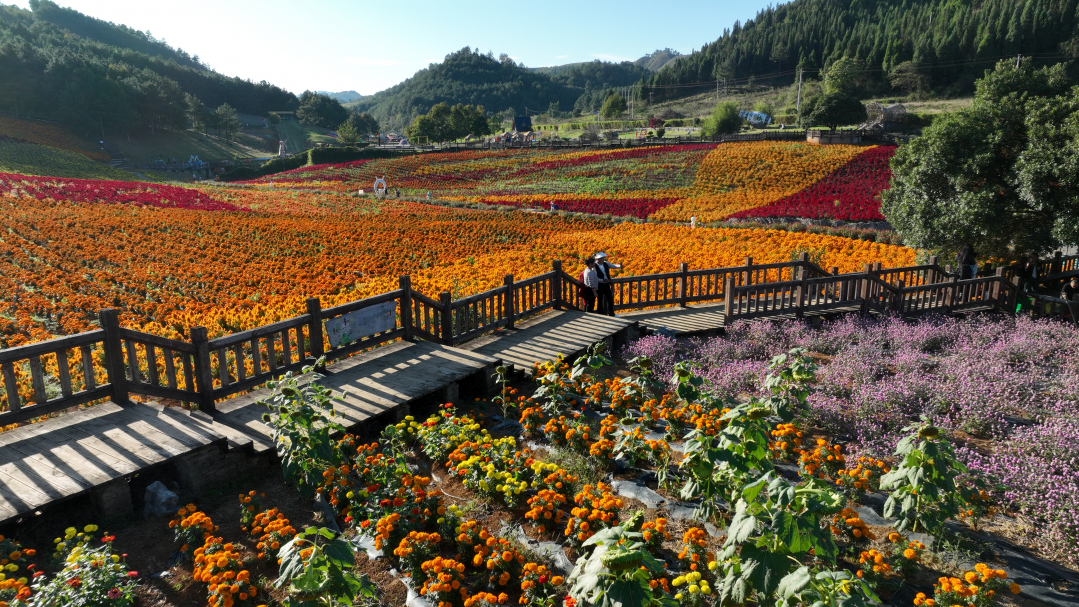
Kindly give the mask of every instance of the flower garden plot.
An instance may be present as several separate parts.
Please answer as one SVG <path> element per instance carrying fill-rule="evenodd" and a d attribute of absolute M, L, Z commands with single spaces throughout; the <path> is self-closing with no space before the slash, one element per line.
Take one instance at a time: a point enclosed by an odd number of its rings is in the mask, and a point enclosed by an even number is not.
<path fill-rule="evenodd" d="M 875 221 L 884 219 L 880 211 L 879 194 L 888 188 L 891 176 L 888 163 L 895 151 L 895 146 L 881 146 L 865 151 L 827 177 L 803 191 L 770 204 L 733 214 L 736 218 L 761 217 L 795 217 L 826 218 L 850 221 Z"/>
<path fill-rule="evenodd" d="M 602 351 L 594 349 L 576 361 L 556 360 L 537 365 L 537 385 L 499 383 L 498 394 L 485 402 L 441 406 L 430 415 L 386 426 L 377 442 L 365 443 L 347 435 L 337 439 L 306 422 L 326 411 L 330 402 L 287 378 L 272 387 L 279 397 L 267 414 L 273 425 L 309 446 L 283 450 L 285 478 L 304 499 L 317 495 L 333 506 L 341 536 L 314 523 L 304 529 L 274 504 L 284 496 L 245 491 L 230 509 L 209 514 L 197 504 L 183 507 L 171 523 L 152 521 L 188 557 L 172 571 L 179 590 L 214 605 L 298 604 L 304 600 L 335 598 L 362 605 L 401 604 L 402 580 L 431 602 L 458 606 L 507 604 L 596 606 L 606 594 L 623 596 L 623 605 L 718 605 L 744 590 L 746 602 L 763 603 L 783 597 L 798 605 L 823 599 L 857 605 L 889 597 L 905 582 L 936 588 L 917 597 L 916 607 L 971 596 L 985 607 L 999 603 L 1003 595 L 1023 592 L 1009 571 L 980 562 L 969 571 L 949 567 L 915 533 L 941 536 L 945 518 L 958 517 L 970 524 L 994 505 L 978 474 L 969 474 L 957 458 L 948 432 L 924 422 L 912 425 L 895 453 L 879 458 L 858 457 L 832 435 L 807 425 L 808 405 L 824 372 L 797 350 L 771 361 L 768 382 L 757 386 L 760 395 L 736 402 L 713 397 L 709 386 L 685 364 L 675 365 L 669 377 L 660 370 L 665 363 L 638 357 L 625 363 L 633 373 L 618 379 Z M 670 501 L 689 500 L 692 519 L 649 508 L 619 494 L 610 478 L 630 483 L 644 472 L 660 476 L 654 488 Z M 914 508 L 895 507 L 895 527 L 875 527 L 863 521 L 858 500 L 866 490 L 877 489 L 900 496 L 916 491 L 923 497 Z M 62 578 L 64 569 L 49 565 L 19 606 L 32 605 L 38 589 Z M 517 429 L 487 419 L 492 406 L 504 417 L 523 420 Z M 779 462 L 797 468 L 797 480 L 775 475 Z M 543 556 L 545 547 L 559 546 L 570 562 Z M 938 492 L 946 482 L 956 483 L 958 491 Z M 927 466 L 939 476 L 915 475 Z M 172 582 L 142 581 L 159 589 Z M 709 535 L 710 526 L 727 532 Z"/>
<path fill-rule="evenodd" d="M 0 244 L 0 338 L 7 347 L 92 329 L 99 309 L 119 307 L 123 326 L 182 339 L 193 326 L 206 326 L 215 337 L 304 314 L 306 297 L 319 296 L 326 307 L 397 289 L 398 276 L 410 273 L 414 288 L 431 297 L 444 290 L 459 298 L 500 286 L 508 272 L 522 279 L 549 271 L 552 260 L 559 259 L 570 274 L 580 272 L 581 259 L 603 249 L 625 265 L 623 276 L 673 271 L 683 261 L 697 268 L 739 266 L 747 255 L 762 263 L 789 261 L 792 251 L 824 251 L 823 262 L 851 272 L 877 260 L 888 267 L 910 265 L 915 257 L 912 249 L 846 238 L 771 230 L 704 229 L 652 224 L 615 224 L 603 220 L 534 213 L 457 209 L 390 200 L 364 200 L 328 194 L 200 189 L 138 185 L 133 192 L 114 184 L 93 182 L 72 194 L 90 202 L 55 201 L 72 182 L 18 176 L 3 187 L 19 187 L 19 199 L 4 195 L 1 225 L 7 235 Z M 177 207 L 140 206 L 122 199 L 176 195 L 168 203 Z M 176 208 L 182 205 L 252 209 L 243 212 Z M 46 200 L 22 196 L 24 189 Z M 98 204 L 112 195 L 117 204 Z"/>
<path fill-rule="evenodd" d="M 9 173 L 0 173 L 0 192 L 7 198 L 31 197 L 37 200 L 48 200 L 95 203 L 119 204 L 210 211 L 236 211 L 240 209 L 228 203 L 220 201 L 197 189 L 176 186 L 131 182 L 78 179 L 65 179 L 53 177 L 40 177 Z"/>
<path fill-rule="evenodd" d="M 958 452 L 960 460 L 990 482 L 994 502 L 1019 517 L 1012 527 L 998 517 L 988 527 L 1008 534 L 1011 539 L 1073 567 L 1079 565 L 1079 527 L 1071 514 L 1079 507 L 1079 477 L 1068 447 L 1075 439 L 1074 421 L 1079 414 L 1079 400 L 1073 387 L 1077 370 L 1072 354 L 1079 345 L 1079 332 L 1065 325 L 1019 319 L 928 319 L 912 324 L 897 318 L 875 320 L 847 317 L 816 330 L 800 322 L 761 324 L 740 323 L 728 328 L 726 337 L 677 344 L 661 337 L 645 338 L 632 345 L 625 355 L 649 355 L 662 377 L 672 373 L 678 361 L 691 360 L 704 366 L 702 373 L 716 395 L 758 394 L 773 352 L 798 346 L 810 349 L 829 361 L 819 372 L 816 392 L 808 398 L 808 420 L 821 431 L 849 442 L 852 454 L 881 458 L 894 450 L 910 420 L 924 415 L 964 445 Z M 974 504 L 960 515 L 982 517 L 990 504 Z"/>
<path fill-rule="evenodd" d="M 101 161 L 106 161 L 110 159 L 110 154 L 101 149 L 96 140 L 89 141 L 75 135 L 70 131 L 58 125 L 35 121 L 13 119 L 5 117 L 0 117 L 0 137 L 6 137 L 19 140 L 25 140 L 35 144 L 46 146 L 80 154 L 92 160 Z"/>

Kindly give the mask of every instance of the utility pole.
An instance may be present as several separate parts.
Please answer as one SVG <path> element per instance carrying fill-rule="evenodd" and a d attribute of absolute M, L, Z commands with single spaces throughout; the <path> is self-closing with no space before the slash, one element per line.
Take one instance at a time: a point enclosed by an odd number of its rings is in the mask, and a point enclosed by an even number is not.
<path fill-rule="evenodd" d="M 716 85 L 716 102 L 718 106 L 718 104 L 720 99 L 719 92 L 719 86 L 720 82 L 717 78 Z"/>
<path fill-rule="evenodd" d="M 801 102 L 802 78 L 803 71 L 802 68 L 799 68 L 798 73 L 798 80 L 797 103 L 797 114 L 799 122 L 801 118 L 800 108 Z"/>
<path fill-rule="evenodd" d="M 1017 55 L 1016 65 L 1016 69 L 1019 69 L 1022 55 L 1020 54 Z"/>

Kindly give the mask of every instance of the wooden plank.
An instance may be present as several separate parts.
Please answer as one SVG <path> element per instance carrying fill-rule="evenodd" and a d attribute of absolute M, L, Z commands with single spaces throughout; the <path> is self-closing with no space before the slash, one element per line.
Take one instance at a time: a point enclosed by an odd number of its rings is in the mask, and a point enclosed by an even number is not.
<path fill-rule="evenodd" d="M 253 367 L 253 378 L 263 374 L 261 362 L 261 352 L 258 338 L 252 338 L 250 342 L 251 343 Z"/>
<path fill-rule="evenodd" d="M 266 336 L 267 350 L 267 361 L 270 374 L 275 374 L 277 370 L 277 360 L 275 342 L 276 333 L 272 333 Z"/>
<path fill-rule="evenodd" d="M 12 363 L 30 358 L 32 356 L 38 356 L 54 352 L 62 348 L 73 348 L 96 343 L 104 340 L 104 330 L 95 330 L 70 336 L 56 338 L 22 346 L 0 350 L 0 364 L 7 363 Z"/>
<path fill-rule="evenodd" d="M 193 355 L 185 354 L 181 355 L 182 364 L 185 382 L 185 387 L 186 391 L 194 394 L 196 389 L 196 385 L 193 367 Z"/>
<path fill-rule="evenodd" d="M 59 381 L 61 386 L 61 393 L 64 398 L 70 396 L 73 392 L 71 382 L 68 354 L 66 349 L 61 349 L 56 352 L 57 360 Z"/>
<path fill-rule="evenodd" d="M 29 358 L 29 365 L 31 372 L 31 378 L 35 404 L 44 404 L 48 400 L 46 395 L 44 383 L 44 375 L 40 356 L 35 355 Z"/>
<path fill-rule="evenodd" d="M 335 348 L 347 345 L 353 341 L 366 337 L 391 330 L 396 327 L 396 315 L 398 307 L 398 302 L 393 300 L 364 308 L 326 320 L 325 327 L 331 346 Z"/>
<path fill-rule="evenodd" d="M 292 363 L 292 356 L 290 330 L 286 329 L 281 334 L 284 362 L 286 366 Z M 302 356 L 298 357 L 302 359 Z"/>

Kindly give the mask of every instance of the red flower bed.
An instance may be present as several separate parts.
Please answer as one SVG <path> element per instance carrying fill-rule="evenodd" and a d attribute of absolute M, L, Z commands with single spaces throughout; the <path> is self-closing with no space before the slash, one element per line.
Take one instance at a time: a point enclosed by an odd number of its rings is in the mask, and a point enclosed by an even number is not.
<path fill-rule="evenodd" d="M 819 219 L 828 218 L 849 221 L 866 221 L 883 220 L 877 195 L 889 187 L 891 174 L 888 162 L 896 150 L 895 146 L 881 146 L 869 150 L 859 155 L 824 179 L 803 191 L 764 206 L 735 213 L 731 217 L 741 218 L 754 217 L 798 217 Z"/>
<path fill-rule="evenodd" d="M 136 206 L 144 206 L 214 211 L 240 211 L 245 210 L 226 202 L 220 201 L 198 189 L 140 182 L 129 182 L 30 176 L 18 174 L 0 173 L 0 193 L 17 196 L 24 195 L 40 200 L 46 199 L 96 203 L 130 204 Z"/>
<path fill-rule="evenodd" d="M 591 198 L 589 199 L 555 200 L 558 210 L 596 214 L 609 214 L 619 216 L 630 216 L 640 218 L 646 218 L 651 214 L 675 202 L 677 198 L 631 198 L 619 199 Z M 484 200 L 484 204 L 493 204 L 526 208 L 527 207 L 549 209 L 549 204 L 541 205 L 511 201 Z"/>

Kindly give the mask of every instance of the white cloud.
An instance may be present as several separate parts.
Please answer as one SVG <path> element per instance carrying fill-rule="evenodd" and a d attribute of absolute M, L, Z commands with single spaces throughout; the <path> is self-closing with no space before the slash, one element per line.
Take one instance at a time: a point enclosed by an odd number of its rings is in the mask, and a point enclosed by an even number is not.
<path fill-rule="evenodd" d="M 560 55 L 555 57 L 557 58 L 555 59 L 564 59 L 569 57 L 569 55 Z"/>
<path fill-rule="evenodd" d="M 349 63 L 362 66 L 396 66 L 402 63 L 400 61 L 389 59 L 375 59 L 363 57 L 345 57 L 344 60 Z"/>
<path fill-rule="evenodd" d="M 599 53 L 593 53 L 592 56 L 605 61 L 617 62 L 628 61 L 632 61 L 636 59 L 632 58 L 607 54 Z"/>

